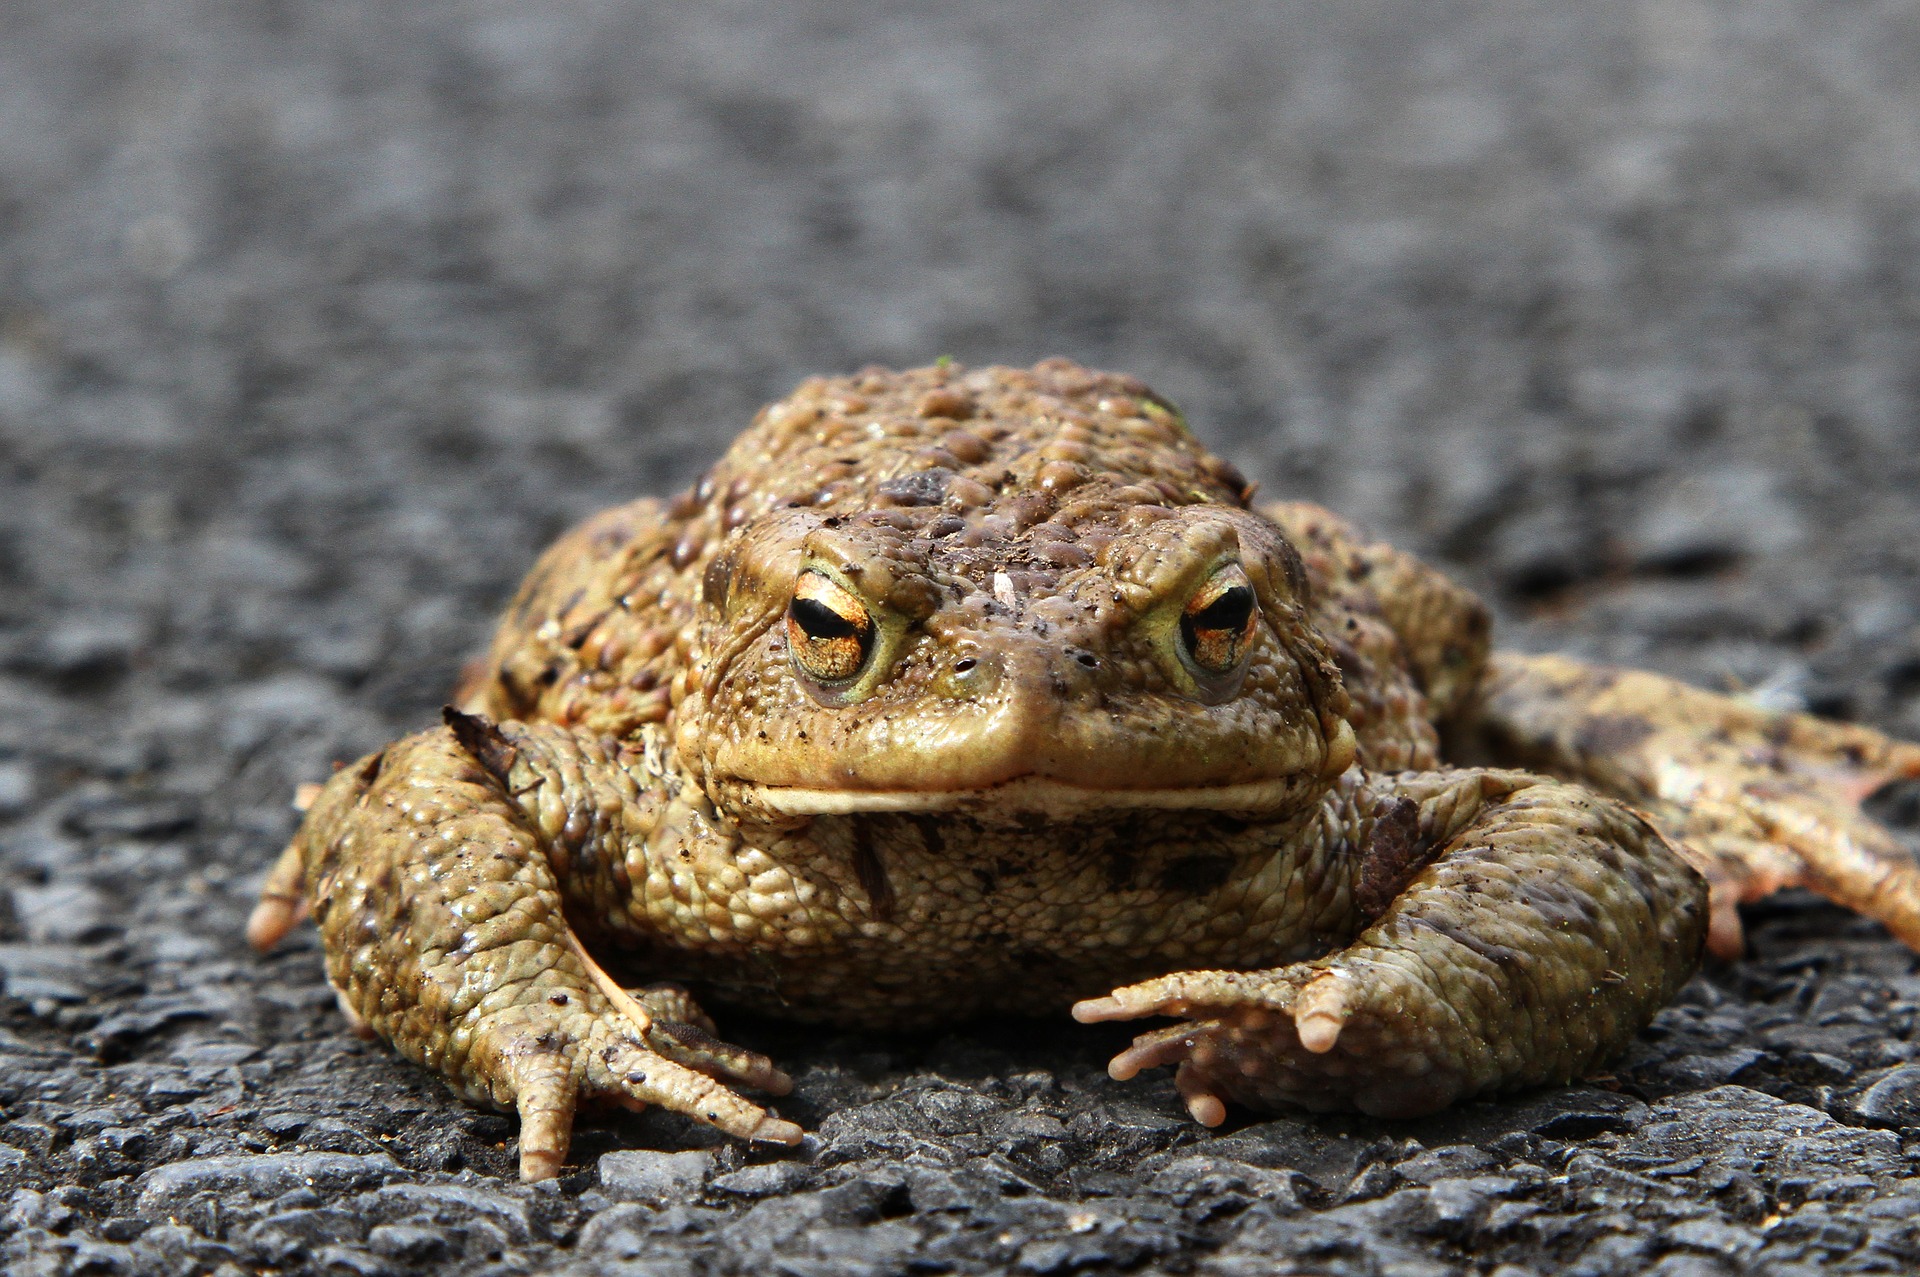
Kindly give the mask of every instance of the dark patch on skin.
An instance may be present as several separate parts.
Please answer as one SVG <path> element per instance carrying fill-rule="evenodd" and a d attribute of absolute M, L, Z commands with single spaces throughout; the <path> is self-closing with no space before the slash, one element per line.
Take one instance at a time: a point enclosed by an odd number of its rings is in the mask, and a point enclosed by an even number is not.
<path fill-rule="evenodd" d="M 1312 605 L 1312 588 L 1305 563 L 1298 551 L 1292 544 L 1283 540 L 1277 548 L 1289 589 L 1295 600 L 1304 608 Z"/>
<path fill-rule="evenodd" d="M 904 507 L 935 506 L 944 502 L 953 473 L 944 467 L 935 467 L 930 469 L 896 477 L 880 482 L 875 489 L 876 499 L 885 504 Z"/>
<path fill-rule="evenodd" d="M 651 1025 L 652 1032 L 664 1035 L 684 1047 L 704 1053 L 718 1050 L 721 1046 L 712 1036 L 697 1026 L 683 1022 L 656 1018 Z"/>
<path fill-rule="evenodd" d="M 496 679 L 514 708 L 515 716 L 523 718 L 533 703 L 533 699 L 519 679 L 518 675 L 508 666 L 503 664 L 497 671 Z"/>
<path fill-rule="evenodd" d="M 945 838 L 941 831 L 939 817 L 929 814 L 921 814 L 912 818 L 920 833 L 926 852 L 932 856 L 942 856 L 945 851 Z"/>
<path fill-rule="evenodd" d="M 1343 681 L 1350 690 L 1358 692 L 1370 683 L 1374 671 L 1370 663 L 1362 657 L 1354 647 L 1343 639 L 1329 636 L 1327 642 Z"/>
<path fill-rule="evenodd" d="M 856 816 L 852 823 L 853 846 L 852 865 L 857 880 L 869 900 L 874 917 L 881 921 L 889 921 L 893 916 L 895 897 L 885 866 L 874 846 L 870 822 Z"/>
<path fill-rule="evenodd" d="M 517 756 L 517 749 L 500 731 L 497 725 L 485 716 L 466 713 L 447 705 L 442 712 L 443 720 L 464 750 L 498 781 L 504 782 Z"/>
<path fill-rule="evenodd" d="M 1434 932 L 1457 944 L 1498 967 L 1506 967 L 1521 957 L 1520 953 L 1511 947 L 1493 942 L 1475 934 L 1470 930 L 1429 915 L 1416 913 L 1404 915 L 1408 923 Z M 1522 981 L 1516 991 L 1522 997 L 1532 984 Z"/>
<path fill-rule="evenodd" d="M 972 871 L 983 895 L 992 895 L 997 888 L 999 877 L 994 871 L 983 867 L 975 867 Z"/>
<path fill-rule="evenodd" d="M 1138 858 L 1133 852 L 1117 848 L 1109 853 L 1106 863 L 1106 877 L 1109 890 L 1117 892 L 1131 888 L 1138 866 Z"/>
<path fill-rule="evenodd" d="M 1657 732 L 1655 726 L 1645 718 L 1635 715 L 1596 715 L 1585 718 L 1575 733 L 1574 748 L 1584 754 L 1604 757 L 1623 753 L 1636 747 Z"/>
<path fill-rule="evenodd" d="M 595 529 L 590 538 L 590 546 L 598 558 L 605 559 L 630 543 L 634 535 L 633 528 L 622 520 L 613 520 Z"/>
<path fill-rule="evenodd" d="M 1382 915 L 1413 875 L 1433 858 L 1438 847 L 1421 845 L 1418 805 L 1405 796 L 1393 798 L 1377 811 L 1359 852 L 1361 863 L 1353 891 L 1354 903 L 1369 921 Z"/>
<path fill-rule="evenodd" d="M 1201 854 L 1181 858 L 1170 863 L 1161 871 L 1160 884 L 1167 891 L 1204 895 L 1217 890 L 1224 884 L 1232 872 L 1233 862 L 1231 857 L 1214 854 Z"/>
<path fill-rule="evenodd" d="M 703 574 L 702 587 L 704 602 L 717 610 L 724 612 L 728 601 L 732 568 L 732 562 L 726 557 L 716 556 L 709 563 Z"/>
<path fill-rule="evenodd" d="M 600 611 L 592 616 L 577 623 L 566 631 L 561 637 L 561 641 L 567 648 L 577 650 L 613 609 L 608 608 Z"/>
<path fill-rule="evenodd" d="M 1783 749 L 1791 746 L 1792 736 L 1792 724 L 1786 716 L 1779 716 L 1766 725 L 1764 736 L 1768 743 L 1778 749 Z"/>
<path fill-rule="evenodd" d="M 1610 839 L 1600 838 L 1595 845 L 1600 861 L 1636 892 L 1650 916 L 1656 915 L 1663 906 L 1658 887 L 1639 856 L 1629 854 Z M 1634 812 L 1627 812 L 1649 843 L 1671 847 L 1656 825 Z M 1679 857 L 1679 851 L 1673 850 L 1674 856 Z"/>

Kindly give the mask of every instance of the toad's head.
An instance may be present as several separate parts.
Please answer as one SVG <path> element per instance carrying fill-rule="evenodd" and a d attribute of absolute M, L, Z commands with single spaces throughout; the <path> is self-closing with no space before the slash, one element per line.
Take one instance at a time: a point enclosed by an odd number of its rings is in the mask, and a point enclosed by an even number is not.
<path fill-rule="evenodd" d="M 677 747 L 719 805 L 742 816 L 778 820 L 870 811 L 955 811 L 985 819 L 1151 807 L 1275 813 L 1312 801 L 1354 758 L 1345 694 L 1326 645 L 1310 625 L 1301 560 L 1272 523 L 1245 507 L 1246 484 L 1196 445 L 1175 413 L 1142 394 L 1073 397 L 1035 393 L 1030 375 L 988 369 L 949 391 L 970 410 L 963 444 L 907 448 L 924 415 L 897 420 L 871 388 L 858 403 L 879 421 L 857 481 L 783 500 L 741 523 L 705 569 L 695 664 L 677 722 Z M 780 472 L 797 477 L 859 444 L 794 448 Z M 931 427 L 947 445 L 958 430 L 950 419 Z M 925 403 L 925 387 L 908 385 L 903 399 Z"/>

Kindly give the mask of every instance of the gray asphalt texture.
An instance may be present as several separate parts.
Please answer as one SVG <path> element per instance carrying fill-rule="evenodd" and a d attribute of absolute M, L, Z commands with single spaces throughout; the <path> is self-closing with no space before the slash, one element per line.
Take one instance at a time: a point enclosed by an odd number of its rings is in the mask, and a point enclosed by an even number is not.
<path fill-rule="evenodd" d="M 1318 498 L 1447 565 L 1498 604 L 1507 642 L 1630 663 L 1920 735 L 1920 18 L 1908 3 L 1777 0 L 967 3 L 444 4 L 23 0 L 0 8 L 0 1266 L 13 1273 L 964 1273 L 1705 1274 L 1909 1271 L 1920 1262 L 1920 981 L 1914 957 L 1873 927 L 1800 895 L 1751 910 L 1751 958 L 1706 971 L 1606 1079 L 1407 1123 L 1245 1117 L 1213 1134 L 1185 1120 L 1166 1079 L 1113 1084 L 1102 1067 L 1126 1030 L 988 1023 L 921 1038 L 816 1033 L 735 1018 L 725 1028 L 797 1073 L 784 1113 L 817 1132 L 798 1155 L 749 1153 L 657 1114 L 583 1126 L 569 1175 L 536 1191 L 511 1182 L 513 1128 L 344 1029 L 309 932 L 263 959 L 239 939 L 252 891 L 293 825 L 293 786 L 433 718 L 457 670 L 543 542 L 598 506 L 688 483 L 760 404 L 813 371 L 1068 356 L 1145 376 L 1270 493 Z M 1892 794 L 1880 810 L 1913 825 L 1916 795 Z"/>

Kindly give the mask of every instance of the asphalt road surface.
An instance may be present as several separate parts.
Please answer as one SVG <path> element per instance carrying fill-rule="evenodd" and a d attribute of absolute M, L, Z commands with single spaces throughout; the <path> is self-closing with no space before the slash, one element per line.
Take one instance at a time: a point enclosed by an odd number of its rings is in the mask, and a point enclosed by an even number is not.
<path fill-rule="evenodd" d="M 513 1127 L 344 1030 L 310 934 L 261 959 L 239 937 L 251 893 L 292 826 L 293 786 L 432 717 L 540 545 L 600 505 L 685 484 L 761 404 L 812 371 L 1067 356 L 1145 376 L 1269 493 L 1317 498 L 1447 565 L 1497 604 L 1507 642 L 1637 664 L 1920 737 L 1920 12 L 1885 0 L 1137 3 L 446 4 L 17 0 L 0 11 L 0 1264 L 14 1272 L 842 1274 L 1148 1272 L 1421 1275 L 1910 1271 L 1920 1260 L 1920 975 L 1882 931 L 1801 896 L 1751 911 L 1752 957 L 1706 971 L 1605 1079 L 1402 1124 L 1279 1117 L 1205 1132 L 1185 1120 L 1165 1079 L 1116 1085 L 1102 1066 L 1127 1031 L 994 1023 L 909 1039 L 728 1021 L 798 1075 L 786 1113 L 817 1133 L 799 1156 L 743 1151 L 655 1114 L 583 1127 L 568 1175 L 537 1190 L 511 1181 Z M 1881 809 L 1914 824 L 1920 798 L 1895 793 Z"/>

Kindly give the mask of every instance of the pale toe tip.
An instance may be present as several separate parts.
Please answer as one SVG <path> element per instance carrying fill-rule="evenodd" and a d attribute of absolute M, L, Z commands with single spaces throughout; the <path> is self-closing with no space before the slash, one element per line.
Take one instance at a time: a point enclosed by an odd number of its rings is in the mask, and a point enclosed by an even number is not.
<path fill-rule="evenodd" d="M 1212 1128 L 1220 1126 L 1226 1118 L 1226 1107 L 1219 1098 L 1210 1094 L 1197 1094 L 1186 1097 L 1186 1106 L 1189 1113 L 1196 1122 L 1205 1127 Z"/>
<path fill-rule="evenodd" d="M 804 1129 L 793 1122 L 772 1116 L 767 1116 L 762 1119 L 749 1135 L 749 1139 L 758 1142 L 775 1143 L 792 1146 L 801 1143 L 804 1137 Z"/>
<path fill-rule="evenodd" d="M 1324 1054 L 1332 1050 L 1339 1038 L 1349 1014 L 1346 980 L 1330 972 L 1318 977 L 1302 991 L 1294 1009 L 1296 1031 L 1302 1046 L 1311 1053 Z"/>
<path fill-rule="evenodd" d="M 564 1153 L 558 1150 L 546 1148 L 534 1148 L 521 1150 L 519 1165 L 521 1182 L 533 1183 L 551 1179 L 558 1175 L 564 1164 Z"/>
<path fill-rule="evenodd" d="M 300 899 L 277 896 L 266 896 L 259 901 L 250 914 L 245 933 L 248 942 L 256 951 L 265 952 L 276 946 L 300 919 Z"/>
<path fill-rule="evenodd" d="M 1083 1023 L 1093 1023 L 1122 1018 L 1126 1018 L 1127 1013 L 1121 1002 L 1116 998 L 1109 996 L 1099 998 L 1087 999 L 1076 1003 L 1071 1009 L 1071 1014 L 1076 1021 Z"/>

